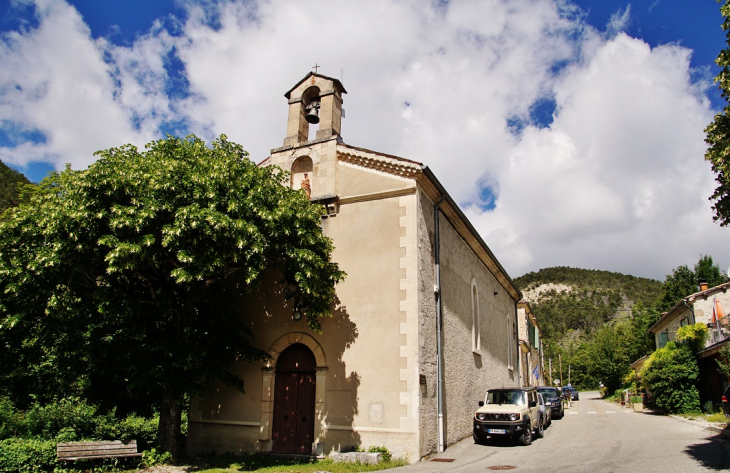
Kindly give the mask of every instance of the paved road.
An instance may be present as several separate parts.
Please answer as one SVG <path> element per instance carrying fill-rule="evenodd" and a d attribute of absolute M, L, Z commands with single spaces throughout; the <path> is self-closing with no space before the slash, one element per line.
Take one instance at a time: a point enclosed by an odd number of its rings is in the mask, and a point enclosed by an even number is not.
<path fill-rule="evenodd" d="M 636 413 L 601 400 L 597 392 L 584 392 L 562 420 L 554 420 L 543 439 L 535 439 L 530 447 L 515 446 L 509 443 L 483 446 L 474 444 L 471 439 L 466 439 L 450 447 L 436 458 L 455 459 L 450 463 L 426 461 L 393 470 L 400 473 L 453 472 L 486 472 L 492 467 L 512 466 L 519 472 L 630 472 L 676 472 L 715 471 L 730 468 L 730 443 L 719 435 L 694 424 L 664 416 Z"/>

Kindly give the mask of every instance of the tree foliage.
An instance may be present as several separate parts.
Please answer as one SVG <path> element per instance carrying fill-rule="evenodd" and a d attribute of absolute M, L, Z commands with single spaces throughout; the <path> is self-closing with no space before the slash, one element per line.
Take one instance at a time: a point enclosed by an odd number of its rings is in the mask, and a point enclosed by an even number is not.
<path fill-rule="evenodd" d="M 708 148 L 704 158 L 711 163 L 712 169 L 716 176 L 717 187 L 709 199 L 715 203 L 711 206 L 714 212 L 713 220 L 724 226 L 730 225 L 730 105 L 726 104 L 722 111 L 715 116 L 713 122 L 709 124 L 705 130 Z M 722 27 L 726 34 L 726 42 L 728 46 L 719 53 L 715 63 L 722 69 L 715 78 L 722 95 L 726 102 L 730 102 L 730 2 L 726 1 L 720 8 L 723 19 Z"/>
<path fill-rule="evenodd" d="M 699 290 L 699 282 L 703 281 L 707 283 L 709 287 L 713 287 L 728 281 L 728 277 L 721 270 L 710 255 L 701 255 L 693 270 L 684 264 L 674 269 L 671 274 L 667 276 L 662 286 L 663 292 L 657 308 L 662 312 L 670 310 L 683 299 Z"/>
<path fill-rule="evenodd" d="M 694 271 L 697 278 L 698 282 L 703 281 L 707 283 L 709 287 L 713 287 L 729 281 L 729 279 L 727 275 L 723 273 L 718 264 L 715 264 L 713 258 L 709 255 L 701 255 L 700 258 L 694 267 Z"/>
<path fill-rule="evenodd" d="M 276 283 L 289 303 L 305 312 L 310 328 L 319 330 L 319 318 L 329 314 L 335 295 L 334 285 L 345 276 L 331 260 L 332 242 L 321 233 L 320 221 L 321 209 L 310 203 L 305 194 L 282 185 L 288 176 L 276 167 L 256 167 L 241 147 L 222 136 L 209 147 L 194 136 L 185 139 L 173 138 L 152 142 L 143 153 L 129 145 L 97 152 L 99 159 L 86 170 L 57 173 L 44 180 L 29 202 L 9 211 L 9 220 L 0 225 L 0 390 L 21 406 L 28 403 L 31 395 L 50 398 L 59 394 L 77 393 L 96 403 L 153 400 L 160 413 L 160 444 L 176 454 L 182 404 L 186 395 L 206 389 L 216 378 L 242 389 L 242 381 L 227 369 L 234 360 L 259 359 L 266 354 L 255 346 L 240 295 L 261 285 L 264 274 L 279 275 L 268 283 Z"/>
<path fill-rule="evenodd" d="M 676 340 L 686 346 L 692 353 L 696 353 L 703 349 L 709 334 L 707 326 L 702 323 L 698 323 L 691 325 L 687 325 L 679 328 L 676 335 Z"/>
<path fill-rule="evenodd" d="M 531 301 L 533 311 L 538 319 L 543 336 L 554 341 L 561 340 L 571 332 L 579 332 L 583 334 L 593 333 L 609 321 L 629 314 L 627 306 L 640 302 L 645 308 L 653 306 L 662 287 L 659 281 L 611 272 L 564 267 L 555 267 L 525 274 L 515 279 L 522 291 L 526 292 L 546 284 L 559 284 L 568 286 L 572 289 L 565 291 L 553 289 L 542 293 L 538 300 Z"/>
<path fill-rule="evenodd" d="M 728 377 L 730 377 L 730 344 L 726 344 L 721 347 L 719 351 L 719 355 L 720 355 L 716 361 L 718 366 L 718 371 Z"/>
<path fill-rule="evenodd" d="M 630 363 L 654 350 L 654 338 L 647 335 L 647 329 L 658 319 L 659 314 L 654 307 L 662 291 L 662 285 L 659 281 L 604 271 L 559 267 L 544 269 L 515 279 L 524 291 L 546 284 L 563 284 L 572 287 L 569 291 L 550 290 L 542 293 L 537 301 L 532 301 L 532 309 L 536 316 L 545 340 L 545 355 L 547 360 L 552 360 L 553 378 L 557 372 L 558 354 L 563 362 L 563 381 L 567 383 L 567 366 L 571 367 L 571 383 L 580 388 L 596 388 L 601 381 L 611 392 L 621 386 L 630 368 Z"/>
<path fill-rule="evenodd" d="M 641 374 L 644 383 L 653 395 L 655 405 L 668 413 L 697 412 L 701 409 L 697 385 L 699 370 L 693 351 L 686 345 L 669 342 L 666 346 L 655 351 L 644 365 Z"/>
<path fill-rule="evenodd" d="M 19 205 L 22 186 L 30 183 L 26 176 L 19 172 L 12 169 L 0 161 L 0 215 L 2 215 L 6 209 Z"/>
<path fill-rule="evenodd" d="M 666 276 L 663 286 L 662 296 L 659 302 L 658 307 L 661 312 L 666 312 L 672 308 L 685 297 L 696 292 L 698 287 L 696 275 L 692 269 L 685 265 L 681 265 L 673 270 L 671 274 Z"/>

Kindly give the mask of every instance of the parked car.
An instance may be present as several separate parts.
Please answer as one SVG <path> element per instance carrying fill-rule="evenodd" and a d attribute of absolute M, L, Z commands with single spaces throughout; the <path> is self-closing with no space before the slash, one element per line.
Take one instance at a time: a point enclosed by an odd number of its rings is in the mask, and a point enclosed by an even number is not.
<path fill-rule="evenodd" d="M 538 402 L 540 407 L 540 411 L 542 415 L 544 429 L 546 429 L 550 426 L 552 419 L 551 413 L 552 411 L 550 406 L 548 406 L 542 393 L 538 392 Z"/>
<path fill-rule="evenodd" d="M 562 389 L 564 398 L 568 400 L 568 395 L 572 401 L 578 401 L 579 399 L 579 395 L 577 390 L 571 386 L 564 386 Z"/>
<path fill-rule="evenodd" d="M 730 385 L 728 385 L 723 394 L 721 399 L 723 412 L 727 418 L 730 418 Z"/>
<path fill-rule="evenodd" d="M 513 388 L 491 389 L 487 391 L 484 401 L 479 401 L 479 408 L 474 415 L 473 426 L 473 437 L 476 444 L 485 444 L 487 439 L 503 437 L 517 440 L 522 445 L 530 445 L 533 437 L 539 438 L 544 435 L 545 419 L 540 410 L 537 388 L 530 388 Z"/>
<path fill-rule="evenodd" d="M 558 388 L 547 386 L 540 387 L 537 387 L 538 393 L 542 394 L 545 399 L 545 404 L 550 407 L 551 413 L 551 418 L 561 419 L 564 415 L 564 407 L 562 401 L 562 393 Z"/>

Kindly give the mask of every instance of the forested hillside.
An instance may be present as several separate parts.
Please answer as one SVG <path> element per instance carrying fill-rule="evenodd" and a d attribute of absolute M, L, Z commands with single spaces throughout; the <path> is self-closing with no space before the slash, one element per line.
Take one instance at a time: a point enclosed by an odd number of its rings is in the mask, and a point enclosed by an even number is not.
<path fill-rule="evenodd" d="M 638 303 L 645 307 L 653 307 L 662 295 L 662 283 L 655 280 L 599 270 L 590 270 L 566 267 L 551 267 L 528 273 L 515 279 L 538 319 L 543 336 L 555 340 L 560 339 L 569 331 L 581 331 L 589 335 L 608 321 L 628 317 L 633 306 Z"/>
<path fill-rule="evenodd" d="M 601 381 L 610 388 L 619 388 L 628 370 L 629 363 L 652 351 L 654 347 L 652 339 L 646 335 L 647 328 L 657 320 L 659 314 L 655 308 L 663 295 L 663 286 L 660 281 L 605 271 L 580 269 L 567 267 L 553 267 L 526 274 L 515 279 L 538 321 L 542 333 L 546 368 L 552 358 L 553 378 L 560 378 L 558 359 L 563 362 L 563 382 L 568 383 L 568 366 L 571 367 L 571 383 L 579 388 L 596 388 Z"/>
<path fill-rule="evenodd" d="M 0 162 L 0 215 L 8 208 L 17 205 L 20 192 L 19 188 L 19 184 L 27 184 L 31 182 L 21 173 L 10 168 L 1 161 Z"/>

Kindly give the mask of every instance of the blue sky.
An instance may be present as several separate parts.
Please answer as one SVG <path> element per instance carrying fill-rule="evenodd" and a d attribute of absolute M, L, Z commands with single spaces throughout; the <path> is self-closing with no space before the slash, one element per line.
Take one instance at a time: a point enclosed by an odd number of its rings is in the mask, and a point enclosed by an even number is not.
<path fill-rule="evenodd" d="M 610 270 L 660 279 L 678 264 L 693 264 L 701 254 L 712 254 L 724 268 L 730 265 L 726 231 L 712 223 L 708 200 L 714 180 L 704 159 L 703 129 L 723 103 L 711 80 L 718 70 L 713 61 L 726 42 L 715 0 L 586 1 L 526 0 L 424 2 L 416 0 L 374 0 L 366 6 L 325 0 L 267 2 L 262 0 L 183 1 L 5 0 L 0 6 L 0 159 L 36 181 L 67 163 L 80 170 L 94 161 L 94 151 L 127 143 L 140 145 L 168 134 L 194 133 L 208 140 L 222 133 L 245 146 L 257 162 L 282 143 L 287 105 L 282 95 L 317 63 L 324 65 L 320 72 L 341 79 L 348 91 L 342 137 L 346 143 L 421 161 L 433 169 L 513 276 L 543 267 L 561 265 Z"/>

